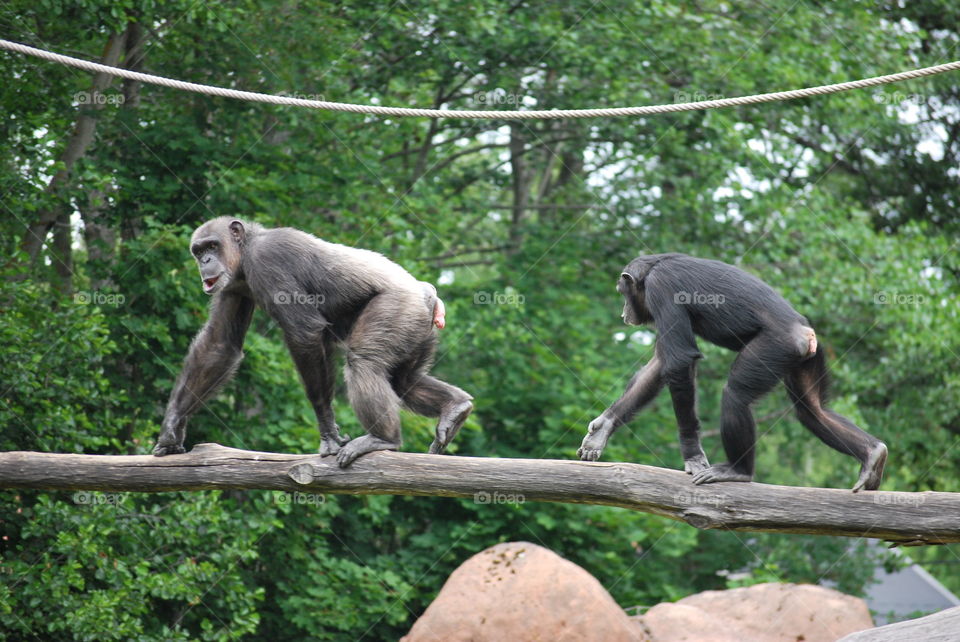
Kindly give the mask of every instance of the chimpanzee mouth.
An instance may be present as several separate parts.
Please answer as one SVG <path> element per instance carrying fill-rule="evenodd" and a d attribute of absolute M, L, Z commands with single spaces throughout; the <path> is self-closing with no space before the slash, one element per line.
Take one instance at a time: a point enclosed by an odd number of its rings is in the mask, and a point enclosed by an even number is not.
<path fill-rule="evenodd" d="M 216 277 L 209 278 L 203 280 L 204 290 L 209 292 L 219 280 L 221 275 L 217 275 Z"/>

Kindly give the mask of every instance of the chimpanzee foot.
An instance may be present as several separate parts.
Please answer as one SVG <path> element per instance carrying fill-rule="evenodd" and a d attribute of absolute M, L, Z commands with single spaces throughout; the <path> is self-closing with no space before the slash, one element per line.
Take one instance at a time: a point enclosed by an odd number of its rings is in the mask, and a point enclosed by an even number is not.
<path fill-rule="evenodd" d="M 858 481 L 852 490 L 855 493 L 861 490 L 876 490 L 880 485 L 888 452 L 887 448 L 884 443 L 880 443 L 872 449 L 868 457 L 867 461 L 862 464 L 861 470 Z"/>
<path fill-rule="evenodd" d="M 465 400 L 453 406 L 441 414 L 436 430 L 436 436 L 427 452 L 431 454 L 439 454 L 443 452 L 459 431 L 465 421 L 473 409 L 473 403 L 469 400 Z"/>
<path fill-rule="evenodd" d="M 696 476 L 710 468 L 706 455 L 701 453 L 684 461 L 684 472 Z"/>
<path fill-rule="evenodd" d="M 381 439 L 368 434 L 349 441 L 343 445 L 337 454 L 337 462 L 340 468 L 347 468 L 355 459 L 365 454 L 381 450 L 398 450 L 399 444 Z"/>
<path fill-rule="evenodd" d="M 327 435 L 322 436 L 319 451 L 320 457 L 338 454 L 341 449 L 341 447 L 351 440 L 347 434 L 341 434 L 337 431 L 334 435 L 327 436 Z"/>
<path fill-rule="evenodd" d="M 169 444 L 165 445 L 158 442 L 154 448 L 152 454 L 157 457 L 175 454 L 181 454 L 186 452 L 182 444 Z"/>
<path fill-rule="evenodd" d="M 724 463 L 711 466 L 695 474 L 692 481 L 696 485 L 721 482 L 751 482 L 753 476 L 737 472 L 729 463 Z"/>

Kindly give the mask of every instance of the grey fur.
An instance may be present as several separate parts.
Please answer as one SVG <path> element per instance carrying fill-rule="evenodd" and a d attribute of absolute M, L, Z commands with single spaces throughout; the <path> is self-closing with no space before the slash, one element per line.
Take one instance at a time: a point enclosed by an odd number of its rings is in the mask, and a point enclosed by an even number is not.
<path fill-rule="evenodd" d="M 458 431 L 472 409 L 472 396 L 428 374 L 437 342 L 433 327 L 435 307 L 442 306 L 432 285 L 417 280 L 405 270 L 379 253 L 328 242 L 293 228 L 270 229 L 229 217 L 218 217 L 197 228 L 191 240 L 206 292 L 214 296 L 208 321 L 192 343 L 168 403 L 159 440 L 153 452 L 158 456 L 182 452 L 188 417 L 232 375 L 242 357 L 241 346 L 255 306 L 263 309 L 279 324 L 317 417 L 321 436 L 320 454 L 336 455 L 342 468 L 367 452 L 401 447 L 399 409 L 402 404 L 422 415 L 440 418 L 430 452 L 441 453 Z M 350 402 L 368 434 L 352 441 L 340 433 L 332 412 L 334 348 L 341 345 L 346 351 L 345 379 Z"/>

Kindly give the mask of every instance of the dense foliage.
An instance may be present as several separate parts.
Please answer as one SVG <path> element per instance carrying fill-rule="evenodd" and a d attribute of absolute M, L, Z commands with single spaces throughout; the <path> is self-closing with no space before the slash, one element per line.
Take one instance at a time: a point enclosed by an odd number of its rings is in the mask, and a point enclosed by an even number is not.
<path fill-rule="evenodd" d="M 813 321 L 834 365 L 834 406 L 892 446 L 885 489 L 960 491 L 960 320 L 954 298 L 960 289 L 957 250 L 960 143 L 960 76 L 953 74 L 878 89 L 756 107 L 630 119 L 525 122 L 396 120 L 263 106 L 114 81 L 94 99 L 90 74 L 4 52 L 0 63 L 0 242 L 5 262 L 0 280 L 0 449 L 105 453 L 148 453 L 185 347 L 204 318 L 206 301 L 185 246 L 190 231 L 202 220 L 222 213 L 306 229 L 328 239 L 382 251 L 439 287 L 449 309 L 437 371 L 476 397 L 477 410 L 451 450 L 473 456 L 573 458 L 588 421 L 619 394 L 628 375 L 650 355 L 650 334 L 621 326 L 614 284 L 619 267 L 640 252 L 679 251 L 736 262 L 774 284 Z M 0 639 L 398 639 L 435 595 L 447 575 L 470 555 L 503 540 L 528 540 L 548 547 L 593 572 L 623 606 L 650 605 L 705 589 L 760 581 L 833 582 L 847 592 L 861 591 L 875 563 L 861 541 L 705 532 L 653 516 L 598 507 L 398 497 L 291 497 L 258 491 L 136 495 L 1 491 L 0 496 Z M 119 64 L 197 82 L 357 103 L 464 108 L 573 108 L 665 103 L 817 85 L 946 62 L 957 51 L 960 6 L 950 2 L 604 2 L 242 2 L 12 1 L 0 4 L 0 37 L 91 59 L 123 38 Z M 307 454 L 319 444 L 314 421 L 277 328 L 258 313 L 239 375 L 192 421 L 189 441 Z M 821 445 L 795 421 L 781 391 L 760 404 L 759 481 L 849 487 L 857 464 Z M 672 411 L 665 397 L 617 435 L 604 458 L 678 467 Z M 732 355 L 704 347 L 700 392 L 708 455 L 721 457 L 716 430 L 720 388 Z M 957 590 L 957 548 L 922 551 L 931 571 Z M 405 414 L 405 449 L 426 450 L 432 422 Z M 47 216 L 59 221 L 32 262 L 26 228 Z M 75 127 L 93 121 L 95 134 L 74 163 Z M 337 420 L 351 435 L 359 428 L 345 400 L 338 395 Z"/>

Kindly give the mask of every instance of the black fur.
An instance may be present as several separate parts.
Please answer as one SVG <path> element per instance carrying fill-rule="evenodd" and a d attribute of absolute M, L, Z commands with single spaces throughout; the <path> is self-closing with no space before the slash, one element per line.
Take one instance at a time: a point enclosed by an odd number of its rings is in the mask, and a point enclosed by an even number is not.
<path fill-rule="evenodd" d="M 209 320 L 194 340 L 170 398 L 154 455 L 160 456 L 182 452 L 187 418 L 232 375 L 242 357 L 241 346 L 255 306 L 262 308 L 279 324 L 319 422 L 322 455 L 337 455 L 339 464 L 345 467 L 362 454 L 376 450 L 397 449 L 401 443 L 399 408 L 402 403 L 419 414 L 439 418 L 436 437 L 429 451 L 439 453 L 449 444 L 473 408 L 469 394 L 428 375 L 437 341 L 432 325 L 440 302 L 432 285 L 418 281 L 396 264 L 377 253 L 323 241 L 311 235 L 291 228 L 270 229 L 224 216 L 204 224 L 194 233 L 190 248 L 197 259 L 206 293 L 213 295 Z M 349 400 L 368 434 L 352 441 L 338 431 L 331 405 L 335 378 L 333 349 L 338 345 L 346 349 L 345 376 Z"/>
<path fill-rule="evenodd" d="M 756 429 L 750 406 L 783 379 L 802 423 L 826 444 L 861 461 L 861 473 L 854 490 L 878 488 L 887 452 L 884 444 L 825 406 L 828 386 L 826 362 L 809 322 L 765 282 L 735 267 L 721 262 L 676 254 L 640 255 L 623 269 L 617 289 L 625 298 L 623 317 L 627 324 L 653 323 L 658 333 L 654 358 L 631 379 L 623 396 L 591 423 L 578 455 L 585 460 L 597 460 L 614 430 L 628 422 L 665 387 L 669 387 L 678 424 L 681 451 L 687 472 L 693 474 L 695 483 L 751 480 L 754 473 Z M 738 353 L 722 395 L 721 436 L 728 462 L 710 467 L 701 448 L 696 403 L 696 363 L 702 356 L 695 341 L 697 336 Z"/>

